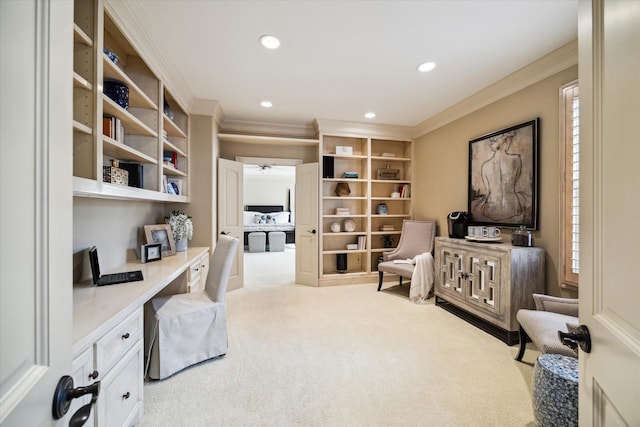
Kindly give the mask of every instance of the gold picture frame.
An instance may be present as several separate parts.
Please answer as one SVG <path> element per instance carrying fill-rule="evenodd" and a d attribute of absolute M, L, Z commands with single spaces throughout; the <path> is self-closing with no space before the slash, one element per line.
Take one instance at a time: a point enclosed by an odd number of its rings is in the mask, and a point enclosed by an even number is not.
<path fill-rule="evenodd" d="M 157 243 L 161 245 L 162 258 L 176 254 L 176 249 L 174 240 L 172 234 L 171 228 L 169 224 L 157 224 L 153 225 L 145 225 L 144 228 L 147 244 Z"/>

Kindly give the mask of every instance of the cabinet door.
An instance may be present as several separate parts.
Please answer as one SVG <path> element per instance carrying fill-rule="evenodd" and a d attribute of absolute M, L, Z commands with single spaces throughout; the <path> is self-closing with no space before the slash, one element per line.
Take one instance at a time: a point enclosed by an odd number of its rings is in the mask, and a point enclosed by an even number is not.
<path fill-rule="evenodd" d="M 501 262 L 500 258 L 474 253 L 469 253 L 466 262 L 465 268 L 467 280 L 467 290 L 465 297 L 469 302 L 482 309 L 496 315 L 500 315 L 500 272 Z"/>
<path fill-rule="evenodd" d="M 448 247 L 442 247 L 440 254 L 441 265 L 440 267 L 441 271 L 440 284 L 441 290 L 446 293 L 457 296 L 459 298 L 463 297 L 465 279 L 463 268 L 464 253 Z"/>
<path fill-rule="evenodd" d="M 92 348 L 89 348 L 74 359 L 72 365 L 72 376 L 74 383 L 74 387 L 82 387 L 90 385 L 99 380 L 97 371 L 94 371 L 93 354 Z M 72 400 L 68 411 L 62 421 L 62 425 L 68 425 L 70 419 L 81 407 L 87 404 L 91 401 L 91 395 L 89 394 Z M 95 425 L 95 405 L 91 412 L 89 417 L 84 425 L 88 427 Z"/>

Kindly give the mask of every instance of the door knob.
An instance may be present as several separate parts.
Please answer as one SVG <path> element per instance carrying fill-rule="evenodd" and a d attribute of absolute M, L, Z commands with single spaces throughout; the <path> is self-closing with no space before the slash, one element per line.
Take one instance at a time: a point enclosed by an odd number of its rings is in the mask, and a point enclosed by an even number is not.
<path fill-rule="evenodd" d="M 565 345 L 575 350 L 579 345 L 582 350 L 586 353 L 590 353 L 591 347 L 591 341 L 590 334 L 588 329 L 586 325 L 581 325 L 573 332 L 568 332 L 558 331 L 558 337 L 561 342 Z"/>
<path fill-rule="evenodd" d="M 313 230 L 307 231 L 312 234 L 316 234 L 316 230 L 315 229 L 311 229 Z"/>
<path fill-rule="evenodd" d="M 52 414 L 54 419 L 61 419 L 68 411 L 72 400 L 87 394 L 91 394 L 91 402 L 83 406 L 74 413 L 69 422 L 69 427 L 79 427 L 85 424 L 90 415 L 93 404 L 97 401 L 100 389 L 100 380 L 88 386 L 74 388 L 74 383 L 72 377 L 65 375 L 59 381 L 54 392 L 52 408 Z"/>
<path fill-rule="evenodd" d="M 223 231 L 222 230 L 220 234 L 223 235 L 227 235 L 230 233 Z"/>

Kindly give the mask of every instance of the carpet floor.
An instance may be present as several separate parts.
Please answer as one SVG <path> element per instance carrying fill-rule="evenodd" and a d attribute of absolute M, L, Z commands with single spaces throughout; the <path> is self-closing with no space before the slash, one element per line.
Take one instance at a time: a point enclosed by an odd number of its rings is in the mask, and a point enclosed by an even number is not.
<path fill-rule="evenodd" d="M 163 381 L 146 382 L 144 387 L 145 413 L 141 426 L 534 426 L 531 399 L 531 377 L 537 350 L 529 348 L 522 364 L 513 360 L 518 346 L 511 347 L 453 315 L 435 306 L 431 298 L 427 304 L 412 304 L 408 299 L 408 288 L 392 287 L 376 293 L 376 284 L 313 288 L 293 284 L 291 280 L 267 273 L 253 279 L 246 273 L 244 288 L 230 292 L 227 297 L 229 345 L 228 355 L 195 365 Z"/>

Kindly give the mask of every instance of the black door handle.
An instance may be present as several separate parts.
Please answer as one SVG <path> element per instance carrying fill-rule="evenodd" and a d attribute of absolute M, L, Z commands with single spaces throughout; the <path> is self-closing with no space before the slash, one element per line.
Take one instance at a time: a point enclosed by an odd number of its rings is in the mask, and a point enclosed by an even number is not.
<path fill-rule="evenodd" d="M 316 230 L 315 229 L 311 229 L 313 230 L 307 231 L 312 234 L 316 234 Z"/>
<path fill-rule="evenodd" d="M 221 231 L 220 234 L 223 235 L 227 235 L 230 233 L 223 231 Z"/>
<path fill-rule="evenodd" d="M 59 381 L 54 392 L 52 408 L 52 414 L 54 419 L 61 419 L 68 411 L 72 400 L 87 394 L 91 394 L 91 402 L 83 406 L 74 413 L 69 422 L 69 427 L 79 427 L 85 424 L 90 415 L 93 404 L 97 401 L 100 389 L 100 380 L 88 386 L 74 388 L 74 383 L 71 376 L 65 375 Z"/>
<path fill-rule="evenodd" d="M 565 345 L 575 350 L 579 346 L 585 353 L 589 353 L 591 349 L 591 341 L 590 334 L 588 329 L 586 325 L 581 325 L 572 333 L 558 331 L 558 337 L 561 342 Z"/>

